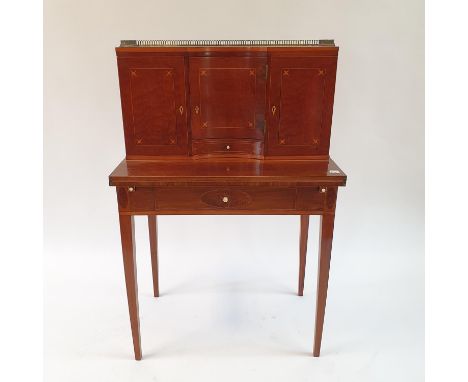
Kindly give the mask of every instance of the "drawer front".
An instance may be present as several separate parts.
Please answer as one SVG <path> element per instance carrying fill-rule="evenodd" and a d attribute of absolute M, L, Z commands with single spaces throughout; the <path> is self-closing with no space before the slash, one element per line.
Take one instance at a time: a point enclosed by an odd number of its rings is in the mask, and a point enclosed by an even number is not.
<path fill-rule="evenodd" d="M 259 213 L 292 213 L 296 211 L 304 213 L 317 213 L 334 208 L 334 206 L 328 206 L 325 196 L 333 190 L 327 190 L 320 187 L 274 187 L 268 186 L 246 187 L 230 187 L 202 186 L 180 187 L 173 186 L 167 187 L 131 187 L 117 187 L 117 192 L 119 211 L 126 213 L 144 214 L 148 212 L 179 214 L 186 212 L 206 211 L 210 213 L 222 213 L 222 211 L 245 212 L 251 211 Z"/>
<path fill-rule="evenodd" d="M 327 189 L 322 187 L 317 186 L 315 187 L 301 187 L 297 189 L 296 209 L 302 211 L 324 211 L 325 197 Z"/>
<path fill-rule="evenodd" d="M 194 187 L 190 188 L 159 188 L 155 190 L 156 210 L 245 210 L 294 210 L 295 206 L 296 190 L 293 188 L 273 188 L 269 187 L 247 188 L 225 188 Z"/>
<path fill-rule="evenodd" d="M 117 187 L 117 194 L 119 209 L 121 211 L 153 211 L 155 207 L 154 188 L 150 187 Z"/>
<path fill-rule="evenodd" d="M 192 155 L 210 155 L 243 156 L 263 156 L 263 142 L 254 140 L 226 139 L 215 139 L 211 140 L 195 140 L 192 144 Z"/>

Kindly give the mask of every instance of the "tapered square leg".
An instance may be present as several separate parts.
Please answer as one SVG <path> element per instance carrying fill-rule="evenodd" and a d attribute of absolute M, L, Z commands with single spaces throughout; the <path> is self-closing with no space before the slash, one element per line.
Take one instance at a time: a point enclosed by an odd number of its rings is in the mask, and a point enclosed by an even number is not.
<path fill-rule="evenodd" d="M 324 319 L 327 294 L 330 264 L 332 246 L 334 222 L 335 214 L 326 214 L 321 216 L 320 237 L 319 259 L 318 270 L 317 293 L 314 345 L 313 354 L 314 358 L 320 356 L 320 353 Z"/>
<path fill-rule="evenodd" d="M 149 215 L 148 218 L 149 237 L 150 241 L 151 261 L 152 266 L 153 284 L 154 297 L 159 297 L 159 292 L 158 269 L 158 257 L 157 253 L 158 251 L 157 228 L 157 217 L 154 215 Z"/>
<path fill-rule="evenodd" d="M 299 271 L 298 294 L 299 296 L 303 296 L 304 285 L 305 273 L 306 262 L 307 246 L 308 239 L 309 221 L 309 215 L 300 215 L 300 252 Z"/>
<path fill-rule="evenodd" d="M 137 285 L 137 279 L 135 253 L 134 228 L 134 220 L 133 216 L 127 215 L 119 215 L 124 269 L 128 303 L 132 334 L 135 358 L 137 360 L 141 360 L 142 356 L 139 321 Z"/>

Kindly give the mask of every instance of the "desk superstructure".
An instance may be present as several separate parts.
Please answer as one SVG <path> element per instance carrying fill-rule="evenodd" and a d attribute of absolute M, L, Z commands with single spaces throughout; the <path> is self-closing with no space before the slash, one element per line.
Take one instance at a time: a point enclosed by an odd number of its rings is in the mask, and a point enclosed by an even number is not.
<path fill-rule="evenodd" d="M 298 294 L 303 295 L 309 215 L 321 215 L 321 224 L 315 334 L 313 355 L 319 357 L 327 292 L 335 210 L 338 187 L 346 185 L 346 176 L 329 155 L 338 47 L 330 40 L 125 40 L 116 48 L 126 151 L 126 157 L 109 176 L 110 185 L 116 187 L 119 212 L 125 275 L 135 357 L 138 361 L 142 357 L 139 326 L 133 215 L 148 215 L 154 294 L 159 297 L 157 247 L 157 215 L 204 214 L 276 214 L 300 215 L 301 220 Z"/>

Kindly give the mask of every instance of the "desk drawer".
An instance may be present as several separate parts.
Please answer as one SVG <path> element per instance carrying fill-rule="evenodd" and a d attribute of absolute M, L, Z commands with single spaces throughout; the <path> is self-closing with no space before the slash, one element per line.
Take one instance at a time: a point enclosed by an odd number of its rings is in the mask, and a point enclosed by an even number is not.
<path fill-rule="evenodd" d="M 268 187 L 242 188 L 238 187 L 226 188 L 220 187 L 216 188 L 212 187 L 193 187 L 189 188 L 159 188 L 155 190 L 156 210 L 265 210 L 292 210 L 295 208 L 296 191 L 294 188 L 278 188 Z"/>
<path fill-rule="evenodd" d="M 117 187 L 119 210 L 128 213 L 132 212 L 144 214 L 146 212 L 177 214 L 205 211 L 209 213 L 216 213 L 224 211 L 261 213 L 292 213 L 296 211 L 307 212 L 320 212 L 324 210 L 326 193 L 321 191 L 322 187 L 281 187 L 265 186 L 247 187 L 199 186 L 181 187 L 177 186 L 159 187 L 150 187 L 131 186 L 127 187 Z"/>
<path fill-rule="evenodd" d="M 153 211 L 155 207 L 154 188 L 150 187 L 117 187 L 117 196 L 119 208 L 120 211 Z"/>
<path fill-rule="evenodd" d="M 259 156 L 263 155 L 263 144 L 261 141 L 238 139 L 214 139 L 208 140 L 197 140 L 192 142 L 192 155 L 205 155 L 248 156 Z"/>

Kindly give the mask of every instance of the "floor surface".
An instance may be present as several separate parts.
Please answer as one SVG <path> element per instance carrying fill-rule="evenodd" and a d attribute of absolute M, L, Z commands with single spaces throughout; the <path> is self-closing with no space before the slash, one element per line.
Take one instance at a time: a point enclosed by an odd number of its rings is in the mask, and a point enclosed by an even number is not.
<path fill-rule="evenodd" d="M 117 227 L 111 241 L 116 244 L 106 249 L 84 253 L 72 248 L 68 250 L 49 250 L 46 254 L 45 378 L 46 382 L 137 381 L 374 381 L 423 381 L 424 344 L 422 275 L 417 263 L 401 263 L 401 259 L 421 256 L 407 247 L 405 253 L 391 254 L 392 250 L 381 247 L 377 253 L 355 252 L 337 239 L 332 257 L 331 272 L 321 358 L 312 358 L 318 231 L 318 218 L 312 218 L 304 297 L 297 297 L 299 221 L 297 217 L 163 217 L 159 219 L 160 299 L 152 297 L 150 258 L 145 218 L 136 218 L 137 257 L 143 361 L 134 362 L 124 282 L 123 269 Z M 339 224 L 334 235 L 340 235 Z"/>

